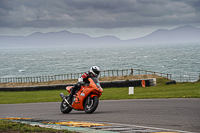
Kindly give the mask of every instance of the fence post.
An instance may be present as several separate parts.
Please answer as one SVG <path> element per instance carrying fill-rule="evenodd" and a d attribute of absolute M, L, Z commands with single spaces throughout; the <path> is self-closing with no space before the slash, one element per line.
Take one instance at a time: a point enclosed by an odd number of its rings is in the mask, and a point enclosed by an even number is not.
<path fill-rule="evenodd" d="M 131 67 L 131 73 L 128 75 L 133 75 L 133 69 Z"/>
<path fill-rule="evenodd" d="M 200 72 L 199 74 L 199 81 L 200 79 Z"/>
<path fill-rule="evenodd" d="M 191 81 L 190 74 L 189 75 L 189 83 Z"/>

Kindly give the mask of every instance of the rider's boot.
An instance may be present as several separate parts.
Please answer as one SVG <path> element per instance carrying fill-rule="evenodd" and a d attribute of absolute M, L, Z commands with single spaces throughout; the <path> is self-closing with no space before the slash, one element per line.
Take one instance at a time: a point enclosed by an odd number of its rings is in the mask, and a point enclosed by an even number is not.
<path fill-rule="evenodd" d="M 71 105 L 73 97 L 73 96 L 76 92 L 76 90 L 78 90 L 81 86 L 81 84 L 79 82 L 75 84 L 73 88 L 71 88 L 71 92 L 67 99 L 69 105 L 70 104 Z"/>
<path fill-rule="evenodd" d="M 69 105 L 70 104 L 71 105 L 73 97 L 74 93 L 75 95 L 76 90 L 76 86 L 73 86 L 75 87 L 71 88 L 71 92 L 68 97 L 67 100 Z"/>
<path fill-rule="evenodd" d="M 71 95 L 70 93 L 67 99 L 69 105 L 70 104 L 71 105 L 73 97 L 72 93 Z"/>

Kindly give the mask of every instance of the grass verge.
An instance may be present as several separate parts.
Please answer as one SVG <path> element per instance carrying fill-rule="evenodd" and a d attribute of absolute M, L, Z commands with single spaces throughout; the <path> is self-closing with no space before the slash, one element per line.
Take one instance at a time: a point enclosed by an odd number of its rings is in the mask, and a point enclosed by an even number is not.
<path fill-rule="evenodd" d="M 185 84 L 167 85 L 162 85 L 154 87 L 144 87 L 146 88 L 140 87 L 136 87 L 134 90 L 134 94 L 130 95 L 128 93 L 128 88 L 116 88 L 104 89 L 103 96 L 100 98 L 104 100 L 124 99 L 143 99 L 162 98 L 200 98 L 200 84 L 198 83 L 183 83 Z"/>
<path fill-rule="evenodd" d="M 76 132 L 72 132 L 67 130 L 58 130 L 50 128 L 46 128 L 40 127 L 36 125 L 37 126 L 33 126 L 26 124 L 20 123 L 9 121 L 4 120 L 0 120 L 0 132 L 9 133 L 17 133 L 32 132 L 39 133 L 37 132 L 50 133 L 74 133 Z"/>
<path fill-rule="evenodd" d="M 146 88 L 140 87 L 135 87 L 134 90 L 134 94 L 129 96 L 128 91 L 128 87 L 116 88 L 104 88 L 104 89 L 103 93 L 99 100 L 104 100 L 125 99 L 139 99 L 160 98 L 200 98 L 200 81 L 191 83 L 180 83 L 168 85 L 164 84 L 169 80 L 167 80 L 163 78 L 159 78 L 158 80 L 157 78 L 157 86 L 153 87 L 144 87 Z M 45 90 L 43 91 L 28 91 L 8 92 L 0 92 L 0 104 L 5 104 L 24 103 L 28 103 L 47 102 L 55 102 L 62 101 L 62 100 L 59 95 L 62 91 L 66 96 L 69 93 L 65 90 Z"/>

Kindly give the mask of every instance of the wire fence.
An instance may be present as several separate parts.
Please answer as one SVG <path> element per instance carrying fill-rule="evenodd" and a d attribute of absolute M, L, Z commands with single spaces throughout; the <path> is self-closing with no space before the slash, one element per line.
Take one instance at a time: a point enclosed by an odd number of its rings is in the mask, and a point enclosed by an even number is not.
<path fill-rule="evenodd" d="M 52 75 L 46 76 L 28 77 L 12 77 L 0 78 L 0 83 L 17 82 L 25 83 L 36 82 L 43 82 L 59 80 L 77 79 L 84 73 L 72 73 L 70 74 Z M 99 76 L 100 78 L 103 77 L 121 76 L 130 75 L 138 75 L 151 74 L 155 74 L 166 78 L 171 79 L 172 75 L 170 74 L 155 72 L 143 70 L 137 69 L 124 69 L 120 70 L 109 70 L 101 71 Z"/>
<path fill-rule="evenodd" d="M 156 72 L 143 70 L 137 69 L 124 69 L 120 70 L 109 70 L 101 71 L 99 76 L 100 78 L 103 77 L 122 76 L 131 75 L 143 75 L 152 74 L 167 78 L 167 79 L 171 80 L 175 80 L 178 82 L 193 82 L 198 80 L 199 78 L 200 80 L 200 73 L 194 73 L 180 74 L 176 74 L 172 75 L 172 74 Z M 43 82 L 59 80 L 77 79 L 84 73 L 72 73 L 70 74 L 53 75 L 47 76 L 27 77 L 14 77 L 0 78 L 0 83 L 18 82 L 24 83 L 37 82 Z"/>
<path fill-rule="evenodd" d="M 200 80 L 200 73 L 183 73 L 179 74 L 173 74 L 172 76 L 172 80 L 176 80 L 178 82 L 197 82 L 195 81 Z"/>

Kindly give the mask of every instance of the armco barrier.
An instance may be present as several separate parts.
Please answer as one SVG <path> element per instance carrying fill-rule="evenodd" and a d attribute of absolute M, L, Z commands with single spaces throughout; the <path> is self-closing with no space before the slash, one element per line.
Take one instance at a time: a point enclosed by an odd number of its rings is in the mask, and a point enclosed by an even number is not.
<path fill-rule="evenodd" d="M 135 80 L 123 81 L 125 80 L 117 81 L 110 81 L 100 82 L 102 88 L 119 87 L 135 87 L 142 86 L 141 82 L 143 81 L 141 80 L 145 80 L 145 86 L 154 86 L 153 83 L 153 79 L 141 79 L 139 80 Z M 4 87 L 0 88 L 0 91 L 30 91 L 47 90 L 52 90 L 65 89 L 67 85 L 68 86 L 72 86 L 75 84 L 67 84 L 63 85 L 57 85 L 41 86 L 37 86 L 21 87 Z"/>

